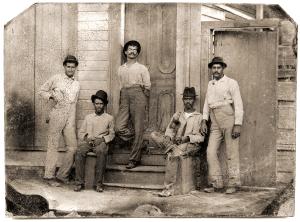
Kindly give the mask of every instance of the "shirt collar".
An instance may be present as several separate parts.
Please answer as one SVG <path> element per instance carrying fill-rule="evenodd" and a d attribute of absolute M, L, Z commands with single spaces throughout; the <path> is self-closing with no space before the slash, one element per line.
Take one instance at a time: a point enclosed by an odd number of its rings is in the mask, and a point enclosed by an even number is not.
<path fill-rule="evenodd" d="M 219 82 L 223 82 L 227 80 L 228 78 L 225 74 L 221 79 L 217 80 L 213 79 L 212 82 L 213 86 L 215 84 L 213 83 Z"/>
<path fill-rule="evenodd" d="M 134 63 L 130 66 L 138 64 L 138 62 L 136 60 L 135 63 Z M 122 65 L 125 67 L 127 67 L 127 62 Z"/>
<path fill-rule="evenodd" d="M 64 79 L 69 80 L 75 80 L 75 76 L 73 75 L 72 77 L 68 77 L 65 73 L 64 75 Z"/>
<path fill-rule="evenodd" d="M 94 116 L 96 117 L 100 117 L 106 114 L 105 110 L 101 115 L 97 115 L 94 111 Z"/>

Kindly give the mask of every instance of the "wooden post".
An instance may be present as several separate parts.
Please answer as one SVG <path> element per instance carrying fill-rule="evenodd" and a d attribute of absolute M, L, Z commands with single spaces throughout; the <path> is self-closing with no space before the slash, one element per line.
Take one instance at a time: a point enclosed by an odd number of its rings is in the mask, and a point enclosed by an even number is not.
<path fill-rule="evenodd" d="M 198 95 L 200 94 L 200 73 L 201 31 L 201 4 L 194 4 L 178 3 L 177 6 L 177 31 L 176 54 L 176 110 L 183 110 L 182 95 L 184 87 L 189 86 L 194 86 Z M 200 112 L 200 102 L 198 97 L 195 105 L 196 109 Z"/>
<path fill-rule="evenodd" d="M 122 4 L 118 3 L 111 3 L 109 9 L 109 59 L 110 63 L 109 70 L 109 79 L 110 95 L 109 99 L 108 112 L 116 116 L 118 111 L 119 105 L 119 82 L 117 76 L 117 71 L 121 63 L 121 55 L 122 51 L 121 38 L 121 16 Z"/>
<path fill-rule="evenodd" d="M 263 5 L 259 4 L 260 5 L 256 5 L 256 19 L 263 19 Z"/>

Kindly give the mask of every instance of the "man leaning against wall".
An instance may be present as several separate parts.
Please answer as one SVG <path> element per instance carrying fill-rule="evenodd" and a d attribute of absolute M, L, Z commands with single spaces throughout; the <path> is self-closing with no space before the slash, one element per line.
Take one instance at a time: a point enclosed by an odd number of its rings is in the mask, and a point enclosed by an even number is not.
<path fill-rule="evenodd" d="M 75 123 L 76 111 L 76 105 L 78 98 L 80 87 L 79 83 L 74 77 L 78 64 L 76 56 L 68 55 L 64 60 L 63 64 L 64 68 L 64 73 L 57 74 L 53 76 L 42 85 L 39 91 L 39 95 L 46 101 L 55 104 L 52 109 L 46 121 L 49 125 L 47 150 L 45 164 L 44 180 L 52 186 L 59 186 L 60 182 L 67 183 L 69 174 L 74 161 L 74 155 L 77 148 L 76 127 Z M 58 165 L 58 158 L 59 154 L 58 150 L 60 137 L 63 135 L 67 150 L 64 157 L 64 161 L 56 174 L 56 168 Z"/>

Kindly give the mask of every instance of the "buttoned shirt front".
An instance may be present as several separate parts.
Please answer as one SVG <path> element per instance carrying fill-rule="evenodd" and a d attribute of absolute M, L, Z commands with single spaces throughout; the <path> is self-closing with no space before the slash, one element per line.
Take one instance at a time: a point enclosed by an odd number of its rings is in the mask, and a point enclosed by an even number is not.
<path fill-rule="evenodd" d="M 134 64 L 129 65 L 125 63 L 119 67 L 118 72 L 119 79 L 121 87 L 121 88 L 126 87 L 130 87 L 138 85 L 150 90 L 151 87 L 150 76 L 148 69 L 143 65 L 137 62 L 133 63 Z"/>
<path fill-rule="evenodd" d="M 234 108 L 235 122 L 236 125 L 241 125 L 243 121 L 243 113 L 244 115 L 242 99 L 239 88 L 239 86 L 236 80 L 230 78 L 225 75 L 220 79 L 218 80 L 213 80 L 209 81 L 203 109 L 203 119 L 208 120 L 210 112 L 210 110 L 218 107 L 230 104 L 234 104 Z"/>
<path fill-rule="evenodd" d="M 86 134 L 88 138 L 104 138 L 105 142 L 107 143 L 113 140 L 115 136 L 114 125 L 114 117 L 106 113 L 100 114 L 102 115 L 97 115 L 96 113 L 92 113 L 92 114 L 87 115 L 84 120 L 78 133 L 78 136 L 79 140 L 83 141 Z"/>
<path fill-rule="evenodd" d="M 65 106 L 69 104 L 73 104 L 77 102 L 80 88 L 79 82 L 74 79 L 76 78 L 72 77 L 69 77 L 65 74 L 59 74 L 52 76 L 46 83 L 42 85 L 39 91 L 39 95 L 46 100 L 50 100 L 50 96 L 55 98 L 57 102 L 56 107 L 61 107 Z"/>

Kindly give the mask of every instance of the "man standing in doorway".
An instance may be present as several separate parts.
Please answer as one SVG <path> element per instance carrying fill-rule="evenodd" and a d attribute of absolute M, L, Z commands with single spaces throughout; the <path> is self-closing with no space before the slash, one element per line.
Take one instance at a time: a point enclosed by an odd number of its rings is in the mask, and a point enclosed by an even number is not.
<path fill-rule="evenodd" d="M 50 185 L 59 186 L 58 180 L 61 182 L 67 183 L 70 170 L 74 161 L 74 155 L 77 148 L 77 142 L 75 129 L 76 129 L 75 125 L 76 105 L 78 98 L 80 87 L 79 82 L 75 80 L 74 76 L 78 65 L 78 62 L 75 56 L 68 55 L 63 62 L 65 73 L 55 75 L 48 80 L 44 85 L 42 85 L 39 91 L 39 95 L 48 102 L 50 101 L 55 104 L 50 113 L 49 118 L 45 121 L 49 123 L 48 140 L 48 145 L 45 163 L 45 169 L 44 178 Z M 55 176 L 59 153 L 58 150 L 60 137 L 63 133 L 65 143 L 67 148 L 63 162 Z"/>
<path fill-rule="evenodd" d="M 97 94 L 91 96 L 91 99 L 94 106 L 95 112 L 86 116 L 83 122 L 78 134 L 79 140 L 79 146 L 75 156 L 76 181 L 76 185 L 74 189 L 75 192 L 81 191 L 84 187 L 84 178 L 86 157 L 88 152 L 92 152 L 96 153 L 96 158 L 95 183 L 97 192 L 103 192 L 103 183 L 102 183 L 105 170 L 108 150 L 108 144 L 113 140 L 115 135 L 114 128 L 114 120 L 112 116 L 105 112 L 108 103 L 107 94 L 104 90 L 100 90 L 95 93 Z"/>
<path fill-rule="evenodd" d="M 152 132 L 151 137 L 156 144 L 160 147 L 164 149 L 167 154 L 166 170 L 164 183 L 165 189 L 158 196 L 165 197 L 172 196 L 174 193 L 174 186 L 176 182 L 179 178 L 177 178 L 178 172 L 178 163 L 186 156 L 199 150 L 200 148 L 200 143 L 204 141 L 204 137 L 200 133 L 200 127 L 202 119 L 202 114 L 196 111 L 194 107 L 196 96 L 195 87 L 185 87 L 182 98 L 184 106 L 184 111 L 180 111 L 175 113 L 172 118 L 168 126 L 164 135 L 158 132 Z"/>
<path fill-rule="evenodd" d="M 207 65 L 212 72 L 213 80 L 209 81 L 203 109 L 203 119 L 201 125 L 201 134 L 204 135 L 208 133 L 207 124 L 209 116 L 211 120 L 210 134 L 207 151 L 207 156 L 209 176 L 209 183 L 211 187 L 206 188 L 204 192 L 213 192 L 224 187 L 222 173 L 218 156 L 218 150 L 222 141 L 225 141 L 226 149 L 228 171 L 229 179 L 226 194 L 235 193 L 240 185 L 239 145 L 239 140 L 243 118 L 243 105 L 238 83 L 237 81 L 224 75 L 224 70 L 227 66 L 222 57 L 216 57 Z"/>
<path fill-rule="evenodd" d="M 119 112 L 116 118 L 116 123 L 115 130 L 118 137 L 125 141 L 133 140 L 132 149 L 130 155 L 128 165 L 125 167 L 129 169 L 136 167 L 140 163 L 144 129 L 144 121 L 146 117 L 146 113 L 147 97 L 149 97 L 151 84 L 149 71 L 145 66 L 136 61 L 141 49 L 139 42 L 133 40 L 126 43 L 124 47 L 123 52 L 127 59 L 126 63 L 125 63 L 119 67 L 118 74 L 121 88 L 120 97 L 120 103 Z M 131 120 L 132 130 L 129 126 L 129 120 Z"/>

